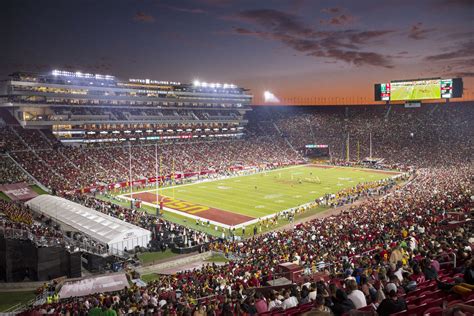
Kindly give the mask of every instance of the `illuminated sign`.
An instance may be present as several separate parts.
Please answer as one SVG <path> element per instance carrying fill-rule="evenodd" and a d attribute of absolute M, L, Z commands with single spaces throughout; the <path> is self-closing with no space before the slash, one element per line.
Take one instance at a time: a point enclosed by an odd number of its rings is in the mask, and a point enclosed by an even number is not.
<path fill-rule="evenodd" d="M 453 79 L 441 79 L 440 83 L 441 87 L 441 97 L 444 98 L 452 98 L 453 96 Z"/>
<path fill-rule="evenodd" d="M 306 147 L 304 148 L 328 148 L 329 146 L 330 145 L 316 144 L 309 144 L 304 146 Z"/>
<path fill-rule="evenodd" d="M 180 82 L 168 81 L 162 81 L 147 79 L 129 79 L 129 82 L 136 83 L 149 84 L 153 84 L 172 85 L 181 85 L 181 83 Z"/>

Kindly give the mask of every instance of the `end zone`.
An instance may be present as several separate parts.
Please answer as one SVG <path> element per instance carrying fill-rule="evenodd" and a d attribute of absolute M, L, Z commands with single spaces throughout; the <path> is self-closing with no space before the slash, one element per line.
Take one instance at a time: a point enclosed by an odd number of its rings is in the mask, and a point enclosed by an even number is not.
<path fill-rule="evenodd" d="M 226 228 L 239 226 L 256 220 L 256 218 L 228 211 L 181 200 L 162 195 L 160 195 L 160 201 L 162 201 L 164 210 L 178 214 L 195 219 L 201 220 L 205 222 L 209 222 L 215 225 L 226 227 Z M 133 197 L 141 200 L 144 204 L 155 208 L 157 207 L 156 200 L 156 194 L 148 192 L 133 193 Z M 130 193 L 118 196 L 131 201 Z"/>

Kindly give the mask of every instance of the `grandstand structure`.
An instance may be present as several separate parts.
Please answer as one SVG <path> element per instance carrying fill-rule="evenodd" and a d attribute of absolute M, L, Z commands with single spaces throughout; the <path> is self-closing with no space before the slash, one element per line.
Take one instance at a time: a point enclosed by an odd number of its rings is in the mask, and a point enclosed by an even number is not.
<path fill-rule="evenodd" d="M 186 271 L 157 275 L 141 288 L 126 282 L 99 294 L 96 288 L 53 302 L 38 299 L 25 313 L 62 311 L 88 313 L 97 304 L 103 309 L 149 311 L 153 314 L 167 313 L 188 315 L 206 305 L 212 313 L 226 315 L 256 314 L 273 315 L 297 315 L 325 306 L 339 316 L 354 309 L 361 315 L 372 315 L 385 296 L 401 300 L 400 315 L 421 314 L 442 308 L 443 302 L 474 304 L 472 289 L 473 261 L 472 191 L 474 142 L 474 114 L 472 102 L 438 102 L 410 109 L 400 104 L 373 104 L 338 107 L 251 107 L 249 90 L 226 84 L 195 82 L 188 84 L 142 79 L 119 80 L 112 76 L 54 71 L 48 74 L 17 73 L 3 83 L 0 134 L 1 161 L 0 166 L 1 184 L 41 185 L 54 196 L 42 194 L 25 203 L 0 199 L 0 277 L 6 281 L 45 280 L 64 275 L 71 278 L 81 276 L 81 267 L 97 275 L 89 279 L 76 280 L 77 284 L 100 282 L 103 271 L 128 271 L 128 260 L 137 253 L 171 250 L 176 253 L 209 252 L 227 257 L 228 264 L 193 266 Z M 165 206 L 192 213 L 194 217 L 159 217 L 155 209 L 142 209 L 142 203 L 157 206 L 159 193 Z M 306 158 L 308 148 L 322 148 L 330 154 L 326 162 L 311 165 Z M 297 203 L 301 197 L 304 189 L 312 203 L 279 207 L 293 198 Z M 210 218 L 217 214 L 230 224 L 219 228 Z M 242 212 L 242 222 L 232 222 L 232 212 Z M 163 188 L 156 193 L 157 178 Z M 61 294 L 60 285 L 52 290 Z M 220 199 L 221 207 L 211 203 Z M 328 212 L 321 217 L 316 211 Z"/>
<path fill-rule="evenodd" d="M 24 128 L 49 129 L 63 143 L 93 143 L 97 142 L 199 138 L 229 138 L 242 137 L 246 122 L 243 115 L 249 110 L 252 97 L 247 90 L 233 84 L 221 83 L 194 82 L 189 84 L 177 82 L 146 79 L 137 79 L 119 80 L 115 76 L 56 70 L 46 73 L 35 73 L 19 72 L 12 74 L 8 80 L 2 82 L 0 89 L 0 107 L 5 107 Z"/>

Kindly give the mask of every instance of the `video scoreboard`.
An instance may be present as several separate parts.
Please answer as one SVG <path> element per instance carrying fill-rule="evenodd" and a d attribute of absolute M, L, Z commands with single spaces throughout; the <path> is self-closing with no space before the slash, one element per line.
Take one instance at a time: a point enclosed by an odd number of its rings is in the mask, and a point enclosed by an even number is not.
<path fill-rule="evenodd" d="M 429 78 L 427 79 L 405 80 L 392 81 L 389 83 L 383 83 L 375 84 L 375 101 L 417 101 L 426 100 L 445 99 L 462 97 L 463 89 L 463 85 L 462 78 L 450 78 L 446 79 L 436 78 Z"/>

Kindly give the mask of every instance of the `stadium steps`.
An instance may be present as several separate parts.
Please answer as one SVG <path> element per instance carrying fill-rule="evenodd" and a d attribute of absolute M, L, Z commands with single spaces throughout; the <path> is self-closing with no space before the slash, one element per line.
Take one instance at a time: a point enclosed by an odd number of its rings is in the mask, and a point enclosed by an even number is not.
<path fill-rule="evenodd" d="M 192 111 L 191 112 L 192 117 L 196 120 L 200 120 L 198 116 Z"/>
<path fill-rule="evenodd" d="M 101 169 L 105 172 L 108 172 L 108 170 L 102 166 L 99 162 L 94 159 L 93 158 L 91 155 L 87 155 L 86 152 L 85 154 L 82 148 L 79 148 L 79 152 L 80 151 L 85 155 L 87 160 L 91 163 L 95 165 Z"/>
<path fill-rule="evenodd" d="M 280 129 L 278 127 L 275 122 L 272 122 L 272 123 L 274 127 L 277 131 L 280 136 L 282 135 L 282 133 Z"/>
<path fill-rule="evenodd" d="M 384 116 L 384 119 L 387 120 L 388 120 L 389 115 L 391 111 L 392 107 L 389 105 L 387 109 L 387 111 Z"/>
<path fill-rule="evenodd" d="M 47 192 L 52 192 L 40 182 L 31 174 L 18 162 L 8 153 L 6 155 L 24 174 L 28 175 L 28 177 L 34 181 L 36 185 L 37 185 L 43 190 Z"/>
<path fill-rule="evenodd" d="M 109 152 L 105 151 L 103 152 L 113 161 L 118 165 L 126 170 L 129 170 L 129 166 L 126 166 L 123 164 L 112 155 Z"/>
<path fill-rule="evenodd" d="M 65 155 L 64 154 L 60 148 L 56 149 L 58 150 L 55 150 L 59 155 L 63 157 L 64 161 L 66 161 L 69 165 L 78 170 L 81 171 L 79 167 Z M 54 145 L 51 141 L 43 132 L 44 131 L 39 130 L 40 133 L 43 138 L 52 146 L 54 146 Z"/>
<path fill-rule="evenodd" d="M 63 153 L 60 149 L 56 151 L 64 158 L 64 159 L 69 165 L 78 170 L 81 171 L 81 169 L 72 161 L 65 155 Z"/>
<path fill-rule="evenodd" d="M 315 134 L 314 134 L 311 122 L 308 118 L 308 123 L 311 135 L 311 137 L 313 141 L 314 144 L 316 144 Z"/>
<path fill-rule="evenodd" d="M 33 148 L 29 146 L 29 145 L 21 136 L 16 130 L 15 128 L 11 127 L 9 127 L 17 137 L 25 146 L 36 158 L 37 160 L 43 164 L 54 173 L 57 177 L 61 178 L 63 177 L 59 174 L 39 156 Z"/>
<path fill-rule="evenodd" d="M 31 151 L 33 151 L 33 150 L 28 144 L 21 136 L 17 131 L 16 129 L 10 126 L 9 127 L 10 129 L 25 147 Z"/>
<path fill-rule="evenodd" d="M 282 134 L 281 130 L 280 130 L 275 122 L 272 122 L 273 127 L 275 128 L 278 133 L 279 136 L 285 140 L 285 141 L 291 149 L 294 152 L 299 155 L 298 151 L 297 151 L 289 141 L 287 137 L 283 137 Z"/>
<path fill-rule="evenodd" d="M 38 131 L 40 135 L 47 143 L 51 145 L 52 148 L 54 145 L 51 140 L 52 139 L 50 139 L 46 136 L 42 130 L 38 130 Z"/>
<path fill-rule="evenodd" d="M 431 115 L 436 111 L 439 106 L 438 102 L 436 105 L 435 103 L 435 105 L 430 111 L 430 115 Z"/>
<path fill-rule="evenodd" d="M 15 119 L 15 118 L 8 110 L 4 108 L 0 108 L 0 116 L 6 124 L 6 125 L 11 126 L 20 126 L 19 122 Z"/>

